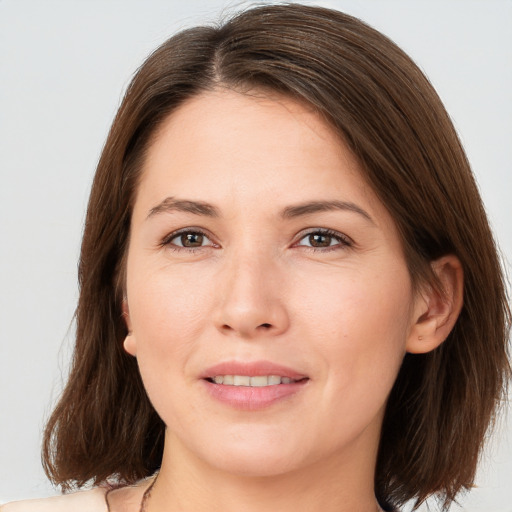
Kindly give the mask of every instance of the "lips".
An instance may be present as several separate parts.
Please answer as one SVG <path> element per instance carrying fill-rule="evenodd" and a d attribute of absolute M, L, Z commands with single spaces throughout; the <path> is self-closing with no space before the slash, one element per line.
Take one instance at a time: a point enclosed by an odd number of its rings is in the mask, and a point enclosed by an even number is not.
<path fill-rule="evenodd" d="M 217 384 L 238 386 L 261 387 L 272 385 L 289 384 L 295 381 L 288 377 L 276 375 L 248 376 L 249 375 L 218 375 L 209 380 Z"/>
<path fill-rule="evenodd" d="M 253 377 L 262 376 L 269 376 L 274 375 L 291 379 L 293 381 L 298 381 L 307 378 L 307 375 L 288 367 L 267 361 L 245 362 L 231 361 L 227 361 L 208 368 L 200 376 L 200 378 L 207 379 L 213 379 L 217 376 L 232 375 Z"/>
<path fill-rule="evenodd" d="M 291 397 L 303 389 L 309 380 L 308 376 L 291 368 L 266 361 L 246 362 L 228 361 L 210 367 L 201 374 L 201 378 L 205 385 L 211 397 L 231 407 L 242 410 L 260 410 L 268 407 L 275 403 Z"/>

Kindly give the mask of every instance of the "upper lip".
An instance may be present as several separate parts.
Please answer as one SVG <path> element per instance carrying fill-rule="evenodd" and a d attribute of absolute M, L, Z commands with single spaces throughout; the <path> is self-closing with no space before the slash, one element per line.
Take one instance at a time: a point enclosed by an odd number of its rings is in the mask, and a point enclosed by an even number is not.
<path fill-rule="evenodd" d="M 283 377 L 287 377 L 294 380 L 300 380 L 308 377 L 295 369 L 268 361 L 256 361 L 252 362 L 242 361 L 225 361 L 210 367 L 201 373 L 200 378 L 205 379 L 212 378 L 216 376 L 225 375 L 254 376 L 262 376 L 275 375 Z"/>

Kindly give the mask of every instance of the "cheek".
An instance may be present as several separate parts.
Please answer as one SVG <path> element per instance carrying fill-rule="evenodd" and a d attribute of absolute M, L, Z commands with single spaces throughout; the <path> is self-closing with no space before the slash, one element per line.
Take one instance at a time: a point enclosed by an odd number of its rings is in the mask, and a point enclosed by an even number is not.
<path fill-rule="evenodd" d="M 378 388 L 390 390 L 396 377 L 402 360 L 405 354 L 405 348 L 410 326 L 410 313 L 412 294 L 409 276 L 406 269 L 399 268 L 392 272 L 380 272 L 354 273 L 348 278 L 347 273 L 339 272 L 339 280 L 332 274 L 324 279 L 317 278 L 315 285 L 297 295 L 303 297 L 296 307 L 303 313 L 302 332 L 307 331 L 308 338 L 317 340 L 314 349 L 322 358 L 323 366 L 329 377 L 330 384 L 338 393 L 361 386 L 361 393 L 373 393 Z"/>
<path fill-rule="evenodd" d="M 211 291 L 203 285 L 209 281 L 203 279 L 195 273 L 181 272 L 157 272 L 152 275 L 146 275 L 139 279 L 133 281 L 133 294 L 129 295 L 130 313 L 134 330 L 145 337 L 150 336 L 152 342 L 157 342 L 161 338 L 178 337 L 186 339 L 201 329 L 206 312 L 210 309 Z"/>
<path fill-rule="evenodd" d="M 190 370 L 190 362 L 199 349 L 200 340 L 204 338 L 210 306 L 212 291 L 198 285 L 203 279 L 196 274 L 168 272 L 149 274 L 132 280 L 131 285 L 132 294 L 128 297 L 133 330 L 137 345 L 137 360 L 144 385 L 151 401 L 166 424 L 176 428 L 186 416 L 183 411 L 190 411 L 192 406 L 186 399 L 189 384 L 194 383 L 195 376 Z M 196 276 L 191 279 L 190 275 Z"/>
<path fill-rule="evenodd" d="M 183 383 L 177 376 L 182 375 L 191 380 L 189 366 L 191 359 L 198 350 L 199 342 L 204 336 L 212 298 L 212 290 L 198 285 L 205 280 L 196 274 L 185 272 L 172 272 L 166 271 L 142 274 L 128 283 L 128 298 L 133 331 L 137 347 L 137 360 L 145 386 L 151 399 L 156 406 L 160 398 L 165 398 L 166 390 L 175 389 Z"/>

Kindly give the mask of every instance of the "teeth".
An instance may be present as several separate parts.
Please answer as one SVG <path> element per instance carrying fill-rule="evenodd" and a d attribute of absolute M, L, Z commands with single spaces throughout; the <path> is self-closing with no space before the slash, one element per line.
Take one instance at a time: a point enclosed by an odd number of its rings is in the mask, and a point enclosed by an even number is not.
<path fill-rule="evenodd" d="M 260 387 L 267 386 L 268 384 L 268 377 L 266 376 L 254 376 L 250 378 L 250 386 L 255 387 Z"/>
<path fill-rule="evenodd" d="M 251 378 L 248 376 L 241 376 L 235 375 L 233 385 L 238 386 L 249 386 L 251 385 L 250 380 L 251 382 Z"/>
<path fill-rule="evenodd" d="M 276 385 L 281 383 L 281 376 L 271 375 L 269 376 L 268 377 L 268 385 Z"/>
<path fill-rule="evenodd" d="M 262 387 L 272 385 L 289 384 L 295 381 L 288 377 L 282 377 L 277 375 L 261 376 L 254 376 L 228 375 L 219 375 L 212 378 L 213 382 L 217 384 L 252 387 Z"/>

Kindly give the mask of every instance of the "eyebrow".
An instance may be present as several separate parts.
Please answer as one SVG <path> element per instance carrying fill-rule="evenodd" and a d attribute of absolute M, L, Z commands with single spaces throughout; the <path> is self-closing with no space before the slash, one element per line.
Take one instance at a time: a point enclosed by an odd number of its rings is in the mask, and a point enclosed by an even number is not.
<path fill-rule="evenodd" d="M 289 219 L 312 214 L 320 212 L 324 212 L 338 210 L 354 212 L 360 215 L 373 224 L 374 222 L 370 215 L 363 209 L 357 205 L 351 202 L 334 200 L 332 201 L 312 201 L 293 206 L 286 207 L 281 214 L 283 218 Z"/>
<path fill-rule="evenodd" d="M 354 203 L 345 201 L 331 200 L 333 201 L 312 201 L 286 207 L 281 211 L 281 217 L 285 219 L 290 219 L 313 214 L 315 213 L 339 210 L 357 213 L 373 224 L 374 222 L 369 214 L 363 209 Z M 150 210 L 147 218 L 163 213 L 182 212 L 193 213 L 191 214 L 216 218 L 220 216 L 219 210 L 216 207 L 209 203 L 201 201 L 178 199 L 172 197 L 168 197 Z"/>
<path fill-rule="evenodd" d="M 189 200 L 180 200 L 172 197 L 168 197 L 150 210 L 147 218 L 148 218 L 161 213 L 186 212 L 198 215 L 212 217 L 220 217 L 219 212 L 216 207 L 206 202 Z"/>

